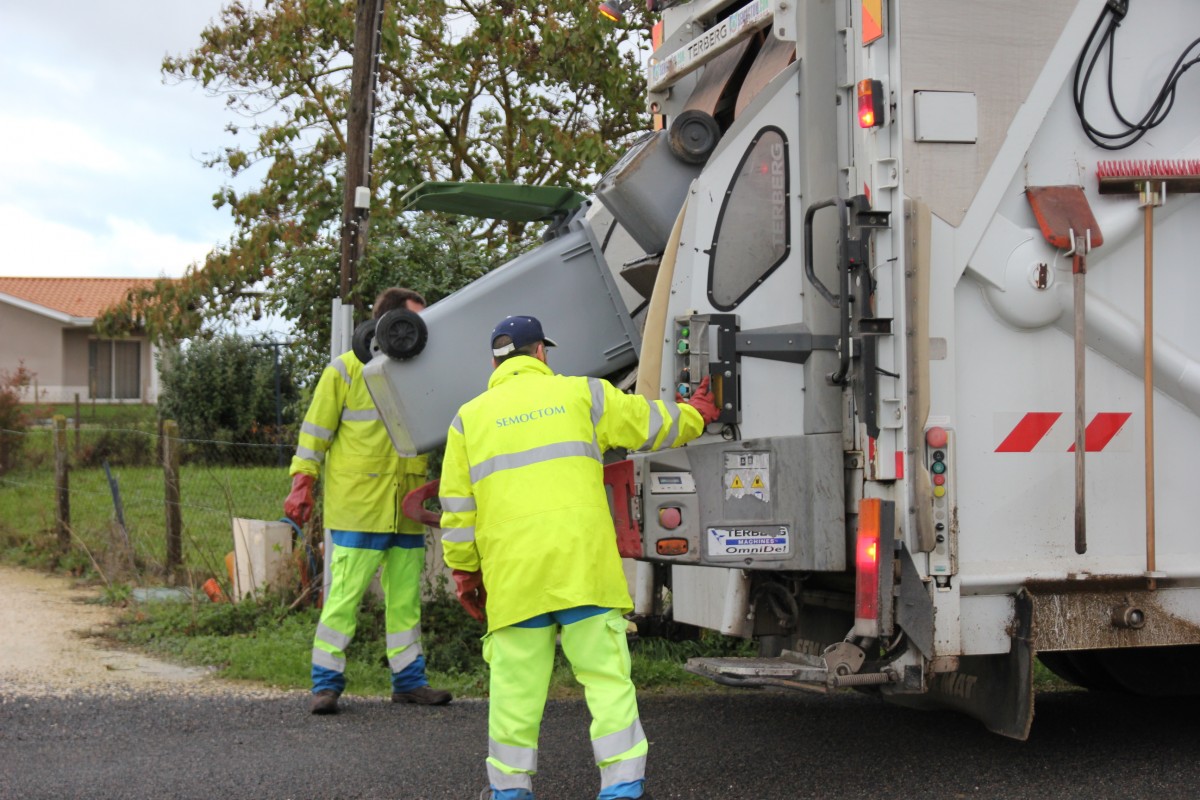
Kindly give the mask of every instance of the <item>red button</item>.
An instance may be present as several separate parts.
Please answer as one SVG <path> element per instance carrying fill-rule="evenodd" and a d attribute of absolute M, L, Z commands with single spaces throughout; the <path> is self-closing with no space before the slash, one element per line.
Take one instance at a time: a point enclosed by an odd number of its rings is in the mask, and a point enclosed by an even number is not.
<path fill-rule="evenodd" d="M 681 512 L 679 508 L 675 507 L 667 507 L 659 509 L 659 521 L 661 526 L 665 529 L 672 530 L 678 527 L 681 523 Z"/>
<path fill-rule="evenodd" d="M 933 483 L 939 486 L 944 484 L 946 479 L 944 474 L 937 474 L 933 476 Z"/>
<path fill-rule="evenodd" d="M 926 441 L 929 446 L 933 448 L 942 448 L 946 446 L 948 439 L 947 431 L 941 427 L 933 427 L 926 431 Z"/>

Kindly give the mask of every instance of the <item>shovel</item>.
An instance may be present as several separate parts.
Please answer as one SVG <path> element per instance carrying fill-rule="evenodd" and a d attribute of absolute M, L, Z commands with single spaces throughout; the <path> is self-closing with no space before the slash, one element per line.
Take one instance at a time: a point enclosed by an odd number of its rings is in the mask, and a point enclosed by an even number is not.
<path fill-rule="evenodd" d="M 1074 328 L 1075 408 L 1075 549 L 1078 554 L 1086 553 L 1085 471 L 1086 431 L 1085 398 L 1085 294 L 1086 254 L 1103 243 L 1103 237 L 1081 186 L 1059 186 L 1027 187 L 1026 193 L 1034 215 L 1045 238 L 1054 247 L 1067 250 L 1066 255 L 1072 256 Z"/>

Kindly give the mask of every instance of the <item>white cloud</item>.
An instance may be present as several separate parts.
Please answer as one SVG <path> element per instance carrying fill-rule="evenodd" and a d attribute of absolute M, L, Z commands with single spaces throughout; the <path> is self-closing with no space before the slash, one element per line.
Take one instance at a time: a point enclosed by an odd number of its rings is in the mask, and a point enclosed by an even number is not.
<path fill-rule="evenodd" d="M 0 204 L 0 240 L 5 242 L 0 274 L 12 276 L 67 277 L 179 277 L 191 262 L 201 261 L 212 248 L 212 243 L 186 241 L 173 234 L 157 231 L 141 222 L 110 216 L 105 218 L 100 230 L 94 233 L 63 223 L 36 216 L 16 206 Z"/>
<path fill-rule="evenodd" d="M 213 209 L 211 197 L 228 177 L 201 164 L 200 156 L 232 143 L 224 128 L 229 116 L 222 102 L 189 85 L 165 85 L 159 70 L 164 54 L 181 55 L 199 45 L 201 30 L 218 15 L 225 0 L 193 0 L 149 4 L 135 0 L 107 0 L 103 3 L 68 0 L 64 3 L 7 3 L 0 26 L 0 233 L 4 238 L 0 274 L 133 277 L 181 274 L 189 263 L 203 258 L 214 242 L 227 240 L 234 227 L 227 210 Z"/>
<path fill-rule="evenodd" d="M 11 114 L 0 114 L 0 169 L 9 181 L 44 178 L 46 169 L 83 170 L 100 173 L 115 174 L 129 169 L 130 165 L 125 155 L 106 145 L 82 127 L 72 121 L 35 116 L 19 116 Z"/>

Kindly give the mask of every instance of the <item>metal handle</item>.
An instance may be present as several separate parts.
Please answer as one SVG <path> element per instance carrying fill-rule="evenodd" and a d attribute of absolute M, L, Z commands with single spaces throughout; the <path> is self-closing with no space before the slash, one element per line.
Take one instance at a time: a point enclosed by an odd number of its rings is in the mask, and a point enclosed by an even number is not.
<path fill-rule="evenodd" d="M 844 223 L 846 219 L 846 201 L 838 196 L 830 199 L 818 202 L 809 206 L 805 213 L 804 224 L 804 271 L 810 282 L 831 306 L 839 308 L 841 304 L 841 296 L 831 293 L 828 289 L 816 276 L 813 261 L 813 246 L 812 223 L 816 212 L 821 209 L 836 206 L 839 213 L 839 222 Z"/>

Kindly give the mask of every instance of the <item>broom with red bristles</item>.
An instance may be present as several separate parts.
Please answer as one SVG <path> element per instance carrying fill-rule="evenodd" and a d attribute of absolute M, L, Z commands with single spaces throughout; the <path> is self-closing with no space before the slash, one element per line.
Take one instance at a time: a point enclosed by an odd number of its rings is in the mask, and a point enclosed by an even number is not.
<path fill-rule="evenodd" d="M 1169 189 L 1174 193 L 1200 193 L 1200 159 L 1165 160 L 1102 161 L 1096 166 L 1100 194 L 1137 194 L 1144 214 L 1144 394 L 1146 481 L 1146 574 L 1150 590 L 1156 589 L 1158 579 L 1165 576 L 1156 570 L 1155 551 L 1153 388 L 1153 210 L 1165 202 Z"/>

